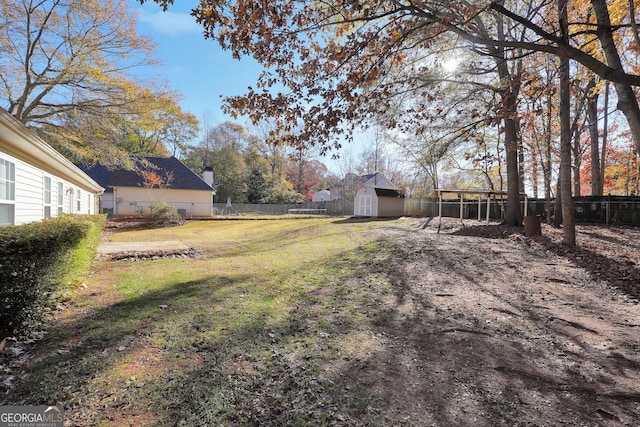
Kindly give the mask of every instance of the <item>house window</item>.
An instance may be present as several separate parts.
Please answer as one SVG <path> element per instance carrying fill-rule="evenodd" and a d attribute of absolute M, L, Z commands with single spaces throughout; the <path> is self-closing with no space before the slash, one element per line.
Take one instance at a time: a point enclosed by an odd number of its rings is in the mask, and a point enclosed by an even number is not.
<path fill-rule="evenodd" d="M 11 225 L 15 223 L 15 167 L 14 163 L 8 161 L 0 158 L 0 225 Z"/>
<path fill-rule="evenodd" d="M 81 208 L 81 190 L 79 189 L 77 189 L 76 194 L 76 211 L 79 212 L 80 212 Z"/>
<path fill-rule="evenodd" d="M 57 208 L 58 214 L 59 214 L 63 213 L 64 195 L 64 186 L 62 182 L 58 182 L 57 185 Z"/>
<path fill-rule="evenodd" d="M 51 177 L 44 176 L 44 218 L 50 218 L 51 216 Z"/>

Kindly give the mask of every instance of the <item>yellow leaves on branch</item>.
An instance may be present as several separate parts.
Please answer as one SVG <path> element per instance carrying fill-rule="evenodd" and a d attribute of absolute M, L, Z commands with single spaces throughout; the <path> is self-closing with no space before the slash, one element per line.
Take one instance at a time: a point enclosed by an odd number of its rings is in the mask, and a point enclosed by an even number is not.
<path fill-rule="evenodd" d="M 612 25 L 618 25 L 629 21 L 629 0 L 610 0 L 608 3 L 608 7 L 611 21 Z M 638 1 L 633 1 L 637 8 L 640 4 Z"/>
<path fill-rule="evenodd" d="M 0 49 L 3 53 L 0 71 L 0 78 L 7 83 L 0 94 L 11 107 L 11 113 L 26 123 L 30 114 L 46 117 L 56 115 L 59 109 L 66 111 L 70 102 L 78 103 L 76 108 L 116 105 L 122 105 L 122 82 L 133 78 L 129 70 L 139 66 L 153 65 L 152 55 L 154 46 L 150 39 L 137 34 L 136 26 L 127 2 L 119 0 L 91 0 L 60 2 L 47 1 L 39 2 L 4 1 L 0 2 L 0 28 L 12 28 L 7 37 L 0 37 Z"/>

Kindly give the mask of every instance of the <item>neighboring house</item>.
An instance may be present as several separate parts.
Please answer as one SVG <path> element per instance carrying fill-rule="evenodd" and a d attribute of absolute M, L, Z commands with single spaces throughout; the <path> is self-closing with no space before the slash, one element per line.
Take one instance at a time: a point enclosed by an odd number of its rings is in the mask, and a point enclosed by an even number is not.
<path fill-rule="evenodd" d="M 363 185 L 368 186 L 379 188 L 396 189 L 396 186 L 389 180 L 380 173 L 376 173 L 372 174 L 363 175 L 362 179 L 364 180 Z"/>
<path fill-rule="evenodd" d="M 213 172 L 210 167 L 205 169 L 204 178 L 201 178 L 176 158 L 145 157 L 137 163 L 137 170 L 114 169 L 104 166 L 81 166 L 85 172 L 106 188 L 102 201 L 102 211 L 112 216 L 130 216 L 149 215 L 152 203 L 157 202 L 163 202 L 174 207 L 183 217 L 213 217 L 213 198 L 215 191 L 213 184 Z"/>
<path fill-rule="evenodd" d="M 98 197 L 103 191 L 102 187 L 62 155 L 29 130 L 25 126 L 4 110 L 0 108 L 0 225 L 18 225 L 57 216 L 62 213 L 85 214 L 96 214 Z"/>
<path fill-rule="evenodd" d="M 331 200 L 331 195 L 330 191 L 325 189 L 314 193 L 312 198 L 312 202 L 322 202 Z"/>
<path fill-rule="evenodd" d="M 398 217 L 404 215 L 404 203 L 405 197 L 403 193 L 396 189 L 374 187 L 372 186 L 365 186 L 357 191 L 354 202 L 354 216 L 384 217 Z"/>

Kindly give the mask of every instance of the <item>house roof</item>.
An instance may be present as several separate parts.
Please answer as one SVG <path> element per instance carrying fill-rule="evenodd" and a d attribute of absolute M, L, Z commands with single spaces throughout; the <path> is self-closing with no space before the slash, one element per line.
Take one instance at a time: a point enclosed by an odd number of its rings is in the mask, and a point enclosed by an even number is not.
<path fill-rule="evenodd" d="M 95 181 L 105 189 L 105 193 L 111 193 L 113 189 L 108 186 L 111 172 L 106 166 L 97 165 L 93 166 L 79 165 L 77 166 L 81 169 Z"/>
<path fill-rule="evenodd" d="M 373 178 L 377 175 L 382 176 L 382 175 L 378 173 L 362 175 L 357 175 L 352 173 L 348 173 L 343 179 L 336 183 L 331 186 L 328 190 L 341 188 L 350 185 L 364 184 Z"/>
<path fill-rule="evenodd" d="M 102 165 L 86 166 L 80 166 L 85 172 L 109 191 L 114 187 L 144 187 L 145 183 L 144 172 L 154 172 L 162 179 L 166 181 L 166 188 L 171 189 L 194 190 L 215 191 L 215 189 L 205 183 L 203 179 L 197 175 L 184 164 L 174 157 L 165 158 L 157 157 L 144 157 L 144 161 L 137 161 L 137 170 L 113 169 Z"/>
<path fill-rule="evenodd" d="M 77 186 L 95 194 L 101 194 L 103 189 L 99 184 L 65 157 L 32 132 L 20 122 L 0 107 L 0 150 L 18 159 L 65 180 Z"/>

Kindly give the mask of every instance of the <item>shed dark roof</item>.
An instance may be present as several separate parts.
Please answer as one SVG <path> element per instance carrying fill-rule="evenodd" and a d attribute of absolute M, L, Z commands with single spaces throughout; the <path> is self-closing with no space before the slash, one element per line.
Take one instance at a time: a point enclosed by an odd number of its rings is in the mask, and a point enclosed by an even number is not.
<path fill-rule="evenodd" d="M 145 180 L 142 174 L 145 171 L 155 172 L 159 176 L 164 179 L 171 177 L 166 188 L 173 189 L 215 191 L 212 187 L 207 184 L 197 175 L 175 157 L 166 158 L 154 157 L 144 157 L 145 162 L 137 161 L 137 170 L 113 169 L 101 165 L 89 166 L 79 165 L 80 168 L 108 191 L 112 191 L 112 187 L 144 187 Z"/>
<path fill-rule="evenodd" d="M 380 197 L 404 198 L 405 196 L 402 192 L 394 189 L 382 188 L 377 188 L 376 186 L 375 191 L 377 196 Z"/>

